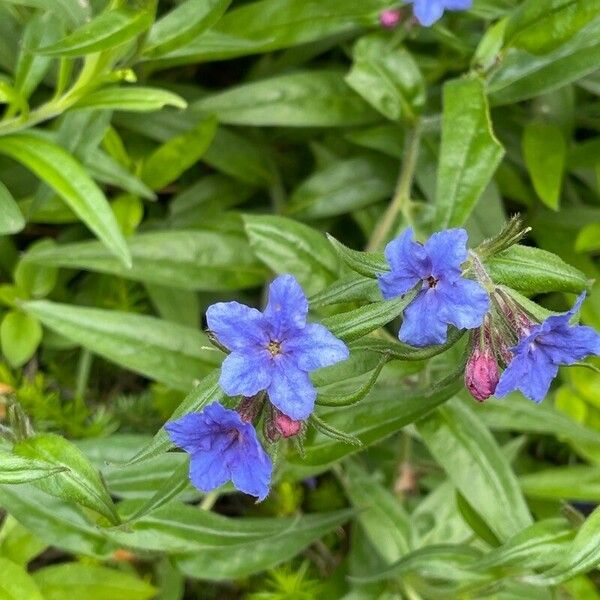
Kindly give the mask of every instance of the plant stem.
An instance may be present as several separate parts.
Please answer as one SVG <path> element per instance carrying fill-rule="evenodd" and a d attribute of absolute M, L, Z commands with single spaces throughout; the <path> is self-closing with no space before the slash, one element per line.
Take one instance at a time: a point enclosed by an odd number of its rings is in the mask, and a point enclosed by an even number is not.
<path fill-rule="evenodd" d="M 91 352 L 86 349 L 82 349 L 79 360 L 76 385 L 75 396 L 76 401 L 81 402 L 85 395 L 87 389 L 93 356 Z"/>
<path fill-rule="evenodd" d="M 210 492 L 206 495 L 202 501 L 199 506 L 201 510 L 210 511 L 218 499 L 220 494 L 215 490 L 215 491 Z"/>
<path fill-rule="evenodd" d="M 393 198 L 382 218 L 377 225 L 366 248 L 367 251 L 378 251 L 386 240 L 399 214 L 403 214 L 406 219 L 410 221 L 408 208 L 414 175 L 417 163 L 421 134 L 421 122 L 417 119 L 409 130 L 405 145 L 405 150 L 396 190 Z"/>

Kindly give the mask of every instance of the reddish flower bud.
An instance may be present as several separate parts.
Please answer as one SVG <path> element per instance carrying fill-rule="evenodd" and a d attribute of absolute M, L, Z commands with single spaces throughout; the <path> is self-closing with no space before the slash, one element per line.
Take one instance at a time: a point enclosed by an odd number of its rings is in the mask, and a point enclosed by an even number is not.
<path fill-rule="evenodd" d="M 401 10 L 396 9 L 390 9 L 384 11 L 380 13 L 379 20 L 381 27 L 391 29 L 396 27 L 400 23 L 402 16 Z"/>
<path fill-rule="evenodd" d="M 285 438 L 293 437 L 299 433 L 302 427 L 302 421 L 297 421 L 290 418 L 286 415 L 277 410 L 275 418 L 275 426 L 278 432 Z"/>
<path fill-rule="evenodd" d="M 470 393 L 477 401 L 482 402 L 494 394 L 497 385 L 500 377 L 498 364 L 492 352 L 486 348 L 475 347 L 470 357 L 466 366 L 465 377 L 465 384 Z"/>

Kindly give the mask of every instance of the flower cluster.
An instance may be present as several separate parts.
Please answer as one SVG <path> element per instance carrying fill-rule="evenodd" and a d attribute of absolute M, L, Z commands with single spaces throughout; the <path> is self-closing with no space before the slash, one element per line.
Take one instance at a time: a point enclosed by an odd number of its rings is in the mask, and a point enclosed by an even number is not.
<path fill-rule="evenodd" d="M 214 404 L 193 415 L 189 415 L 166 426 L 172 441 L 191 454 L 190 477 L 195 486 L 203 491 L 209 491 L 231 479 L 238 489 L 261 499 L 266 496 L 271 475 L 271 463 L 261 446 L 251 422 L 261 413 L 264 391 L 273 407 L 271 420 L 264 425 L 269 439 L 292 436 L 300 432 L 302 422 L 310 416 L 314 408 L 317 392 L 309 377 L 310 372 L 346 360 L 349 355 L 348 347 L 321 324 L 307 323 L 308 301 L 300 285 L 292 275 L 281 275 L 270 284 L 267 307 L 263 312 L 236 302 L 218 303 L 209 308 L 206 315 L 209 329 L 221 345 L 230 352 L 223 362 L 219 383 L 226 395 L 244 397 L 237 412 Z"/>

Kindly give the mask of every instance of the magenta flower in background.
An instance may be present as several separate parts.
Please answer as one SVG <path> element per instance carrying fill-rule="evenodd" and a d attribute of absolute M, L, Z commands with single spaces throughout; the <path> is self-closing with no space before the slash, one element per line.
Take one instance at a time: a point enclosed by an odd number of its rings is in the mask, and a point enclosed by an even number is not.
<path fill-rule="evenodd" d="M 193 485 L 201 491 L 208 492 L 217 488 L 230 480 L 238 490 L 263 500 L 268 494 L 272 471 L 272 462 L 258 441 L 254 427 L 249 423 L 243 421 L 238 413 L 215 402 L 204 408 L 202 412 L 188 414 L 178 420 L 166 424 L 165 428 L 172 442 L 190 454 L 190 479 Z"/>
<path fill-rule="evenodd" d="M 391 299 L 405 294 L 420 283 L 421 287 L 415 298 L 404 311 L 403 321 L 399 334 L 399 340 L 414 346 L 422 347 L 446 342 L 448 326 L 453 325 L 460 329 L 472 329 L 480 326 L 489 308 L 489 296 L 478 282 L 462 277 L 462 265 L 468 257 L 467 242 L 468 237 L 465 229 L 450 229 L 432 235 L 424 245 L 414 242 L 412 227 L 408 229 L 386 246 L 385 256 L 391 268 L 390 272 L 378 275 L 380 291 L 385 299 Z"/>
<path fill-rule="evenodd" d="M 578 299 L 571 310 L 563 314 L 550 316 L 541 324 L 532 325 L 530 331 L 524 330 L 524 335 L 511 350 L 513 357 L 500 379 L 495 395 L 501 397 L 513 391 L 519 390 L 528 398 L 538 403 L 542 401 L 547 394 L 552 381 L 557 376 L 559 365 L 571 365 L 591 355 L 600 355 L 600 335 L 590 327 L 578 325 L 572 326 L 568 321 L 578 312 L 585 297 L 584 292 Z"/>
<path fill-rule="evenodd" d="M 442 17 L 445 10 L 459 11 L 471 9 L 472 4 L 472 0 L 406 0 L 407 3 L 412 3 L 414 15 L 421 25 L 426 26 L 430 26 Z"/>
<path fill-rule="evenodd" d="M 232 352 L 223 362 L 220 380 L 221 388 L 229 395 L 253 396 L 265 389 L 272 404 L 292 420 L 306 420 L 313 410 L 317 394 L 309 376 L 310 371 L 335 364 L 348 358 L 349 351 L 346 345 L 320 324 L 307 323 L 308 301 L 301 287 L 292 275 L 280 275 L 269 286 L 269 297 L 266 309 L 262 312 L 236 302 L 218 303 L 210 307 L 207 312 L 208 327 L 215 335 L 221 344 Z"/>
<path fill-rule="evenodd" d="M 400 22 L 402 18 L 402 12 L 398 9 L 389 9 L 380 13 L 379 18 L 380 25 L 384 28 L 391 29 L 397 26 Z"/>

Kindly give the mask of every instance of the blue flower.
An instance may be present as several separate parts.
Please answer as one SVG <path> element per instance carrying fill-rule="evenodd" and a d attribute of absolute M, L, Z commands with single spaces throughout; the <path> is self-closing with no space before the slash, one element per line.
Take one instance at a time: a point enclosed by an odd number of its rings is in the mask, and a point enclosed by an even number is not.
<path fill-rule="evenodd" d="M 426 26 L 430 26 L 440 19 L 446 9 L 458 11 L 463 10 L 468 10 L 472 5 L 472 0 L 404 0 L 408 3 L 414 3 L 413 13 L 421 25 Z"/>
<path fill-rule="evenodd" d="M 272 462 L 259 443 L 256 433 L 252 425 L 243 421 L 238 413 L 215 402 L 204 408 L 202 412 L 188 414 L 178 420 L 166 424 L 165 428 L 172 442 L 190 454 L 190 479 L 194 486 L 205 493 L 217 488 L 231 480 L 236 488 L 261 500 L 268 495 L 272 471 Z"/>
<path fill-rule="evenodd" d="M 500 379 L 494 395 L 501 397 L 513 391 L 519 390 L 528 398 L 538 403 L 544 399 L 554 378 L 557 374 L 559 365 L 572 365 L 588 356 L 600 354 L 600 335 L 590 327 L 578 325 L 572 327 L 568 322 L 578 311 L 585 297 L 584 292 L 569 312 L 548 317 L 543 323 L 533 325 L 527 334 L 511 350 L 513 357 Z"/>
<path fill-rule="evenodd" d="M 415 298 L 404 311 L 404 318 L 399 334 L 399 340 L 414 346 L 422 347 L 446 342 L 448 325 L 453 325 L 460 329 L 472 329 L 480 326 L 489 307 L 489 297 L 484 288 L 478 283 L 463 277 L 461 265 L 467 258 L 467 232 L 463 229 L 450 229 L 432 235 L 424 245 L 414 242 L 412 228 L 408 229 L 385 247 L 385 256 L 391 268 L 391 272 L 378 275 L 380 291 L 385 299 L 391 299 L 405 294 L 421 282 L 421 288 Z"/>
<path fill-rule="evenodd" d="M 236 302 L 218 303 L 210 307 L 207 312 L 208 327 L 214 333 L 221 344 L 231 351 L 223 363 L 220 379 L 220 385 L 227 395 L 252 396 L 263 390 L 267 391 L 271 402 L 283 413 L 294 420 L 305 420 L 312 412 L 317 394 L 309 376 L 309 372 L 348 359 L 349 353 L 347 346 L 320 324 L 307 324 L 308 301 L 301 287 L 292 275 L 283 275 L 276 278 L 269 287 L 269 297 L 266 309 L 262 312 Z"/>

